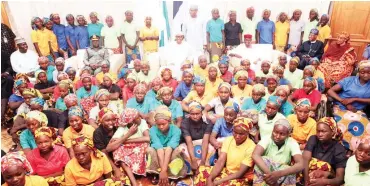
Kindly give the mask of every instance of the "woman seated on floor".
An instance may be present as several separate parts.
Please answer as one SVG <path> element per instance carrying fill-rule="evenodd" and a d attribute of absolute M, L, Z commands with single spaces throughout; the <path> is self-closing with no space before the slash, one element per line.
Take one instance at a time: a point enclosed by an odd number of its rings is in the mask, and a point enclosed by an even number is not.
<path fill-rule="evenodd" d="M 145 158 L 146 150 L 149 145 L 150 140 L 149 135 L 149 130 L 148 125 L 144 119 L 142 119 L 137 109 L 130 108 L 126 108 L 120 116 L 117 130 L 114 134 L 107 147 L 107 152 L 113 152 L 113 157 L 115 164 L 123 168 L 123 169 L 128 176 L 130 180 L 132 185 L 137 185 L 136 179 L 133 174 L 138 175 L 145 175 L 146 162 Z"/>
<path fill-rule="evenodd" d="M 266 78 L 265 83 L 266 89 L 264 99 L 267 100 L 268 100 L 270 96 L 275 94 L 276 93 L 276 89 L 279 84 L 279 79 L 276 75 L 270 74 L 272 75 L 267 75 Z"/>
<path fill-rule="evenodd" d="M 121 98 L 122 100 L 122 92 L 121 88 L 116 85 L 117 81 L 117 79 L 114 75 L 110 73 L 105 73 L 103 77 L 103 81 L 101 84 L 100 89 L 105 89 L 109 91 L 110 95 L 110 97 L 109 95 L 111 101 L 117 101 L 122 103 Z"/>
<path fill-rule="evenodd" d="M 151 110 L 155 110 L 158 106 L 163 105 L 167 106 L 172 114 L 172 120 L 175 125 L 179 127 L 181 126 L 181 123 L 183 119 L 183 111 L 180 104 L 177 100 L 173 99 L 173 90 L 171 87 L 165 86 L 158 90 L 157 95 L 157 99 L 153 100 L 154 103 L 152 103 L 150 111 Z"/>
<path fill-rule="evenodd" d="M 296 174 L 303 170 L 303 160 L 302 155 L 297 142 L 293 138 L 289 137 L 291 133 L 292 129 L 290 123 L 285 119 L 279 119 L 272 125 L 274 125 L 272 133 L 269 138 L 262 138 L 254 150 L 252 157 L 255 164 L 254 170 L 254 174 L 253 185 L 273 185 L 296 186 Z M 294 160 L 294 165 L 290 166 L 292 164 L 292 160 Z"/>
<path fill-rule="evenodd" d="M 108 90 L 104 89 L 99 89 L 94 96 L 94 99 L 96 103 L 97 103 L 95 107 L 94 107 L 90 110 L 89 115 L 88 124 L 95 128 L 95 129 L 98 128 L 98 115 L 100 110 L 108 106 L 110 102 L 109 98 L 110 94 Z M 117 112 L 116 114 L 118 114 Z"/>
<path fill-rule="evenodd" d="M 134 92 L 134 97 L 129 99 L 127 103 L 126 108 L 132 108 L 138 110 L 141 117 L 141 118 L 146 119 L 148 118 L 148 115 L 151 110 L 152 99 L 148 97 L 145 96 L 147 92 L 147 88 L 146 84 L 141 83 L 136 85 L 133 92 Z"/>
<path fill-rule="evenodd" d="M 231 91 L 234 99 L 240 106 L 244 101 L 246 99 L 252 96 L 252 92 L 253 88 L 251 85 L 247 84 L 248 76 L 248 72 L 245 70 L 239 70 L 234 76 L 234 77 L 237 82 L 237 84 L 232 86 Z"/>
<path fill-rule="evenodd" d="M 37 147 L 34 136 L 35 132 L 38 128 L 47 126 L 48 124 L 48 119 L 45 114 L 39 111 L 31 111 L 26 114 L 25 120 L 27 127 L 27 129 L 23 131 L 20 135 L 20 144 L 22 148 L 24 153 L 27 154 Z"/>
<path fill-rule="evenodd" d="M 217 65 L 209 65 L 208 71 L 208 75 L 206 79 L 205 85 L 205 89 L 211 94 L 216 97 L 218 92 L 218 88 L 219 86 L 223 81 L 220 77 L 220 73 L 218 68 Z"/>
<path fill-rule="evenodd" d="M 22 151 L 17 151 L 15 152 L 10 152 L 1 158 L 1 169 L 2 177 L 5 182 L 3 185 L 4 186 L 23 185 L 28 186 L 26 185 L 49 186 L 48 182 L 42 177 L 41 176 L 31 175 L 29 174 L 33 173 L 33 170 L 31 165 L 26 158 L 26 157 Z"/>
<path fill-rule="evenodd" d="M 354 156 L 353 156 L 348 159 L 345 171 L 345 185 L 348 186 L 369 185 L 370 185 L 370 153 L 370 139 L 368 138 L 363 138 L 359 144 Z"/>
<path fill-rule="evenodd" d="M 259 114 L 258 123 L 261 139 L 267 138 L 269 139 L 273 130 L 275 122 L 280 119 L 285 119 L 285 116 L 280 113 L 279 110 L 281 106 L 282 100 L 280 97 L 276 96 L 270 96 L 266 104 L 266 107 L 264 111 L 263 111 Z"/>
<path fill-rule="evenodd" d="M 106 155 L 102 152 L 94 148 L 94 146 L 91 138 L 88 138 L 84 136 L 80 136 L 72 140 L 71 144 L 75 155 L 67 164 L 65 168 L 65 174 L 66 186 L 86 185 L 90 184 L 107 179 L 111 178 L 112 174 L 112 168 L 108 159 Z"/>
<path fill-rule="evenodd" d="M 69 155 L 65 147 L 61 146 L 63 144 L 54 143 L 56 139 L 56 131 L 54 128 L 44 127 L 40 127 L 35 132 L 35 139 L 37 147 L 27 154 L 27 159 L 30 163 L 33 169 L 33 174 L 41 176 L 45 178 L 50 186 L 57 186 L 65 184 L 64 173 L 64 169 L 66 165 L 70 159 Z"/>
<path fill-rule="evenodd" d="M 185 97 L 181 103 L 184 112 L 189 112 L 189 108 L 188 105 L 193 101 L 199 102 L 202 106 L 203 107 L 205 107 L 209 102 L 213 97 L 214 99 L 213 93 L 205 89 L 205 87 L 206 79 L 200 76 L 195 76 L 193 80 L 193 91 L 192 89 L 186 97 Z"/>
<path fill-rule="evenodd" d="M 163 87 L 163 83 L 160 77 L 155 77 L 157 78 L 154 78 L 152 82 L 149 85 L 150 90 L 146 93 L 145 98 L 148 98 L 154 100 L 156 99 L 158 91 L 159 90 Z"/>
<path fill-rule="evenodd" d="M 23 91 L 28 87 L 26 80 L 22 79 L 15 80 L 14 85 L 14 93 L 10 96 L 8 101 L 9 107 L 9 108 L 13 110 L 17 110 L 20 106 L 23 102 L 24 104 L 24 98 L 22 96 Z"/>
<path fill-rule="evenodd" d="M 199 102 L 192 102 L 189 106 L 190 111 L 189 114 L 189 118 L 185 118 L 182 122 L 181 126 L 182 138 L 183 143 L 179 145 L 180 150 L 184 153 L 185 157 L 184 156 L 185 160 L 190 167 L 187 167 L 188 169 L 187 173 L 189 174 L 193 173 L 190 171 L 196 171 L 199 166 L 206 165 L 213 165 L 215 159 L 214 154 L 215 156 L 215 150 L 213 146 L 209 145 L 209 140 L 213 125 L 207 124 L 202 120 L 202 108 Z"/>
<path fill-rule="evenodd" d="M 161 106 L 155 110 L 154 118 L 156 125 L 152 126 L 149 131 L 150 139 L 150 147 L 147 148 L 147 161 L 146 172 L 152 174 L 159 174 L 159 185 L 165 185 L 169 184 L 169 179 L 175 179 L 182 178 L 187 174 L 187 169 L 182 156 L 182 152 L 178 149 L 176 149 L 179 145 L 181 134 L 181 130 L 175 125 L 171 123 L 171 113 L 168 108 Z"/>
<path fill-rule="evenodd" d="M 313 118 L 309 117 L 310 109 L 311 105 L 309 100 L 307 98 L 303 98 L 303 99 L 298 100 L 295 107 L 295 114 L 292 114 L 287 117 L 287 119 L 290 123 L 292 127 L 293 128 L 291 137 L 297 141 L 300 146 L 301 151 L 302 149 L 303 151 L 305 147 L 308 140 L 311 136 L 316 134 L 316 122 Z"/>
<path fill-rule="evenodd" d="M 138 81 L 137 76 L 132 73 L 129 73 L 126 79 L 126 83 L 123 89 L 122 90 L 122 98 L 124 105 L 126 105 L 129 99 L 134 97 L 134 89 L 138 83 Z"/>
<path fill-rule="evenodd" d="M 316 85 L 316 90 L 320 91 L 322 94 L 325 90 L 325 88 L 324 79 L 320 77 L 315 77 L 315 73 L 317 72 L 316 68 L 312 65 L 308 65 L 304 68 L 303 73 L 303 77 L 300 83 L 299 88 L 301 88 L 303 87 L 304 79 L 311 77 L 315 79 L 317 86 Z"/>
<path fill-rule="evenodd" d="M 188 95 L 192 88 L 194 75 L 193 71 L 191 69 L 187 69 L 183 71 L 182 77 L 182 81 L 180 81 L 178 86 L 177 87 L 174 92 L 174 98 L 179 101 L 181 101 Z"/>
<path fill-rule="evenodd" d="M 252 93 L 251 97 L 245 99 L 241 107 L 241 110 L 255 109 L 259 111 L 257 112 L 260 112 L 264 110 L 266 106 L 266 101 L 263 97 L 265 96 L 265 86 L 262 84 L 255 84 L 252 89 Z"/>
<path fill-rule="evenodd" d="M 304 98 L 306 98 L 310 100 L 311 106 L 310 111 L 311 111 L 310 115 L 311 117 L 314 116 L 321 101 L 321 93 L 317 90 L 316 89 L 317 86 L 316 81 L 315 79 L 311 77 L 308 77 L 304 79 L 303 84 L 303 88 L 298 89 L 293 92 L 288 98 L 288 99 L 291 103 L 295 103 L 298 100 Z"/>
<path fill-rule="evenodd" d="M 279 96 L 282 100 L 281 106 L 279 110 L 279 112 L 280 112 L 286 117 L 294 113 L 294 106 L 288 101 L 287 100 L 290 94 L 290 87 L 287 85 L 279 85 L 276 89 L 276 91 L 275 96 Z"/>
<path fill-rule="evenodd" d="M 252 153 L 256 146 L 253 141 L 249 137 L 249 132 L 253 125 L 252 120 L 247 118 L 239 117 L 233 121 L 234 127 L 233 136 L 227 137 L 222 145 L 221 152 L 215 166 L 211 167 L 207 166 L 203 166 L 199 167 L 199 172 L 196 176 L 194 181 L 194 185 L 198 186 L 203 185 L 246 185 L 250 184 L 253 176 L 253 166 Z"/>
<path fill-rule="evenodd" d="M 258 120 L 259 114 L 258 110 L 254 109 L 249 109 L 247 110 L 243 110 L 238 113 L 238 117 L 243 117 L 248 118 L 252 120 L 253 125 L 249 132 L 249 137 L 256 143 L 258 143 L 260 141 L 258 125 Z"/>
<path fill-rule="evenodd" d="M 94 107 L 95 105 L 94 101 L 93 99 L 96 93 L 99 89 L 97 86 L 93 85 L 92 84 L 92 77 L 90 74 L 84 73 L 81 77 L 83 87 L 79 88 L 76 92 L 77 98 L 78 96 L 79 105 L 81 105 L 83 109 L 86 113 L 89 113 L 93 106 Z"/>
<path fill-rule="evenodd" d="M 41 93 L 46 94 L 52 94 L 54 91 L 55 85 L 54 81 L 48 81 L 46 72 L 44 70 L 38 69 L 40 70 L 35 71 L 36 85 L 35 83 L 34 88 L 40 91 Z"/>
<path fill-rule="evenodd" d="M 344 139 L 345 143 L 344 144 L 346 148 L 352 150 L 350 151 L 355 151 L 361 136 L 370 136 L 370 131 L 366 131 L 370 122 L 367 117 L 363 114 L 363 110 L 370 104 L 370 60 L 359 62 L 359 71 L 358 76 L 351 76 L 344 79 L 338 82 L 338 83 L 328 90 L 328 95 L 334 99 L 334 114 L 336 122 L 344 125 Z M 354 133 L 351 131 L 357 131 L 356 128 L 360 128 L 359 133 Z"/>
<path fill-rule="evenodd" d="M 317 124 L 317 134 L 310 137 L 307 143 L 303 153 L 304 163 L 304 180 L 301 180 L 301 182 L 305 181 L 307 185 L 307 183 L 315 185 L 339 185 L 343 184 L 344 178 L 344 173 L 346 165 L 347 159 L 346 154 L 346 150 L 340 142 L 343 136 L 341 131 L 334 119 L 329 117 L 326 117 L 319 120 Z"/>
<path fill-rule="evenodd" d="M 231 104 L 231 105 L 235 104 L 238 105 L 232 97 L 231 99 L 231 86 L 229 83 L 223 82 L 219 85 L 218 90 L 218 97 L 214 98 L 209 102 L 208 102 L 203 111 L 203 114 L 207 120 L 208 124 L 215 124 L 217 120 L 218 119 L 222 117 L 223 117 L 224 111 L 225 108 L 227 104 Z M 212 113 L 211 110 L 215 110 Z"/>

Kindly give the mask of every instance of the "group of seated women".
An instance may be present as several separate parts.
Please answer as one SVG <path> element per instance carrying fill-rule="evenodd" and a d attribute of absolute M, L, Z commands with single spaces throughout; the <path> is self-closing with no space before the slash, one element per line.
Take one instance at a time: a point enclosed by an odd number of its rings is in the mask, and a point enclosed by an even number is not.
<path fill-rule="evenodd" d="M 306 66 L 299 77 L 291 74 L 298 70 L 299 58 L 294 56 L 288 63 L 283 55 L 279 57 L 279 64 L 272 66 L 269 61 L 262 61 L 261 71 L 255 73 L 250 68 L 250 60 L 242 60 L 240 67 L 229 69 L 227 56 L 221 56 L 218 63 L 209 64 L 204 56 L 199 56 L 199 66 L 183 65 L 182 81 L 175 80 L 170 69 L 164 68 L 157 77 L 153 76 L 148 61 L 133 60 L 134 69 L 122 68 L 118 75 L 109 72 L 109 63 L 103 64 L 101 73 L 93 77 L 91 69 L 83 69 L 78 77 L 73 67 L 57 73 L 55 85 L 53 74 L 48 72 L 52 65 L 45 56 L 39 58 L 40 69 L 35 72 L 37 82 L 33 85 L 24 74 L 18 74 L 15 79 L 14 92 L 9 99 L 9 107 L 14 114 L 13 125 L 9 130 L 15 145 L 1 160 L 1 171 L 6 185 L 99 185 L 103 184 L 120 185 L 139 185 L 138 178 L 149 177 L 153 184 L 168 185 L 175 183 L 184 185 L 188 184 L 182 178 L 193 177 L 193 185 L 340 185 L 370 185 L 370 121 L 363 111 L 370 102 L 370 61 L 358 62 L 358 74 L 339 80 L 332 88 L 326 89 L 320 61 L 314 58 L 310 60 L 310 65 Z M 326 100 L 332 100 L 333 117 L 320 117 L 318 111 Z M 64 62 L 62 58 L 57 60 L 58 68 L 63 69 Z"/>

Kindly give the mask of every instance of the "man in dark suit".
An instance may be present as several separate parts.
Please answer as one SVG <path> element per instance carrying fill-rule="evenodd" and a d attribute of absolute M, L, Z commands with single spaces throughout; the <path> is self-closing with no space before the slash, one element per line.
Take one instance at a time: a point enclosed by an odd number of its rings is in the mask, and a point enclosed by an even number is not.
<path fill-rule="evenodd" d="M 300 63 L 298 67 L 299 69 L 303 70 L 306 65 L 307 65 L 311 58 L 317 57 L 320 60 L 324 52 L 324 45 L 322 41 L 317 40 L 317 38 L 319 31 L 316 29 L 312 29 L 310 32 L 309 36 L 309 40 L 302 43 L 298 49 L 296 53 L 297 55 L 300 59 Z"/>

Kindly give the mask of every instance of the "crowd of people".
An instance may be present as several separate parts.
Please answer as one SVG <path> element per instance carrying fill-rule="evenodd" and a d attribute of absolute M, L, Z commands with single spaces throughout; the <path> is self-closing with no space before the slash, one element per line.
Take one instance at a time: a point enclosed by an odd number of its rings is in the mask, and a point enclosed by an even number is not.
<path fill-rule="evenodd" d="M 235 11 L 230 11 L 228 23 L 220 19 L 218 9 L 212 9 L 212 19 L 205 23 L 197 18 L 198 6 L 190 6 L 190 19 L 183 23 L 182 32 L 176 34 L 167 56 L 167 64 L 162 66 L 158 73 L 151 69 L 152 62 L 143 56 L 158 52 L 159 31 L 151 23 L 151 17 L 145 17 L 145 26 L 140 29 L 133 23 L 133 11 L 125 11 L 126 19 L 120 29 L 116 26 L 111 15 L 105 18 L 106 25 L 100 22 L 96 11 L 89 14 L 90 23 L 81 15 L 74 16 L 69 13 L 66 17 L 67 26 L 63 25 L 58 14 L 51 14 L 49 18 L 32 18 L 32 40 L 35 51 L 28 49 L 28 45 L 22 37 L 17 37 L 8 26 L 2 23 L 2 103 L 2 126 L 7 127 L 14 143 L 9 152 L 2 151 L 1 170 L 4 185 L 49 185 L 53 186 L 98 185 L 138 185 L 138 178 L 148 177 L 154 185 L 186 185 L 182 178 L 192 177 L 192 185 L 236 185 L 296 185 L 313 186 L 342 185 L 351 186 L 370 185 L 370 125 L 368 109 L 370 102 L 370 62 L 368 49 L 364 53 L 364 59 L 360 62 L 350 42 L 350 34 L 342 31 L 336 40 L 329 42 L 332 37 L 326 13 L 320 16 L 316 8 L 309 11 L 309 21 L 301 20 L 302 10 L 295 10 L 291 18 L 284 12 L 280 13 L 276 21 L 270 20 L 270 11 L 264 9 L 261 22 L 256 19 L 253 6 L 246 10 L 246 19 L 238 24 Z M 280 54 L 276 64 L 252 53 L 257 45 L 267 45 Z M 85 50 L 82 69 L 75 69 L 66 65 L 65 60 L 77 54 L 77 50 Z M 110 69 L 109 52 L 125 55 L 126 65 L 119 69 Z M 143 42 L 144 53 L 140 53 L 138 42 Z M 196 63 L 189 60 L 194 54 L 198 56 Z"/>

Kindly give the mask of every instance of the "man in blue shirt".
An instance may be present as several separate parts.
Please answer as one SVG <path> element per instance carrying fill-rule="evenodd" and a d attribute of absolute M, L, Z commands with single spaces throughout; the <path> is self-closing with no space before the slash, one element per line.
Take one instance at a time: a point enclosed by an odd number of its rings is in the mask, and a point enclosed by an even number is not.
<path fill-rule="evenodd" d="M 60 50 L 61 49 L 63 52 L 63 53 L 67 51 L 68 48 L 66 39 L 65 30 L 65 26 L 62 24 L 60 24 L 60 19 L 59 14 L 54 13 L 50 15 L 50 19 L 53 23 L 53 25 L 52 29 L 57 38 L 57 42 Z M 56 57 L 60 57 L 62 56 L 58 56 Z"/>
<path fill-rule="evenodd" d="M 274 49 L 275 49 L 275 41 L 274 37 L 275 29 L 275 25 L 273 21 L 269 20 L 269 19 L 271 12 L 270 10 L 265 9 L 263 12 L 263 20 L 258 23 L 257 26 L 257 43 L 262 44 L 272 44 Z"/>
<path fill-rule="evenodd" d="M 224 48 L 225 39 L 224 30 L 224 21 L 220 19 L 219 10 L 215 8 L 215 9 L 212 10 L 212 19 L 207 22 L 206 30 L 207 32 L 207 47 L 212 59 L 212 56 L 216 55 L 220 56 L 222 55 L 222 51 Z"/>
<path fill-rule="evenodd" d="M 76 27 L 74 23 L 74 19 L 73 15 L 69 14 L 66 17 L 67 23 L 68 21 L 68 25 L 69 26 L 65 27 L 65 31 L 66 41 L 68 46 L 68 50 L 69 56 L 76 55 L 77 53 L 77 49 L 76 40 L 75 31 Z"/>

